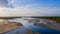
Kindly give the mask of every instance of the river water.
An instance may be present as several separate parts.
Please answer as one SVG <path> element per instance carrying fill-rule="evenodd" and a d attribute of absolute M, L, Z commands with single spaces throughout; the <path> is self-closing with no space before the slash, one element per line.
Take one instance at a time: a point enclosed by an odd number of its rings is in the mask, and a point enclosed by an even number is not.
<path fill-rule="evenodd" d="M 46 28 L 39 26 L 35 26 L 33 22 L 29 23 L 28 24 L 28 20 L 24 20 L 20 18 L 16 18 L 18 19 L 9 20 L 9 21 L 13 21 L 18 22 L 23 24 L 23 27 L 20 27 L 15 30 L 4 33 L 5 34 L 27 34 L 26 30 L 29 29 L 31 30 L 33 34 L 36 32 L 39 32 L 41 34 L 60 34 L 60 31 L 57 31 L 52 29 Z"/>

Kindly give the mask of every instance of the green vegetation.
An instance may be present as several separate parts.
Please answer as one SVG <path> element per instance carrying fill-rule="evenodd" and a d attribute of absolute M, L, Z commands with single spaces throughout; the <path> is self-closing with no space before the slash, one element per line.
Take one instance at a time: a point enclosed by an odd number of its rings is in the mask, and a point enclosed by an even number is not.
<path fill-rule="evenodd" d="M 46 17 L 31 17 L 34 18 L 39 18 L 51 20 L 54 20 L 58 23 L 60 23 L 60 17 L 54 17 L 56 16 L 52 17 L 48 17 L 44 16 Z"/>
<path fill-rule="evenodd" d="M 20 18 L 22 17 L 0 17 L 0 19 L 5 19 L 6 20 L 11 19 Z"/>
<path fill-rule="evenodd" d="M 41 17 L 41 18 L 50 20 L 54 20 L 58 23 L 60 23 L 60 17 Z"/>

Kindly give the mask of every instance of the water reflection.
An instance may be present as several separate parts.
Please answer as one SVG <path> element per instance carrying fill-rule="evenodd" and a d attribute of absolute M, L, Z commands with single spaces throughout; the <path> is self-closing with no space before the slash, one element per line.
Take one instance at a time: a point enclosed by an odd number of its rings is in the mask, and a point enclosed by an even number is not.
<path fill-rule="evenodd" d="M 14 21 L 20 23 L 22 23 L 24 25 L 21 29 L 20 26 L 18 29 L 8 32 L 4 33 L 7 34 L 27 34 L 27 30 L 26 32 L 27 29 L 31 30 L 33 34 L 36 32 L 39 32 L 41 34 L 60 34 L 60 31 L 58 31 L 46 28 L 37 26 L 35 26 L 33 22 L 29 23 L 28 24 L 28 20 L 24 20 L 20 18 L 16 18 L 18 19 L 8 20 L 10 21 Z"/>

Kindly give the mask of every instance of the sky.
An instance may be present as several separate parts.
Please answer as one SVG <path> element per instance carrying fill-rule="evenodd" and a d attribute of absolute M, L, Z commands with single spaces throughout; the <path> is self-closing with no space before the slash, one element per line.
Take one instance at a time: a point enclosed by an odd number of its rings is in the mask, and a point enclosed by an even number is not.
<path fill-rule="evenodd" d="M 0 0 L 0 17 L 3 16 L 60 16 L 60 0 Z"/>

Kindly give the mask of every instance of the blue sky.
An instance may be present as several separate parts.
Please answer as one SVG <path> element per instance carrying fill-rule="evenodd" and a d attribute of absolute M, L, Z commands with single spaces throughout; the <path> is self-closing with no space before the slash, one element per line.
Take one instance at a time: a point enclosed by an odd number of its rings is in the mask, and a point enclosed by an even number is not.
<path fill-rule="evenodd" d="M 0 16 L 60 16 L 60 0 L 1 0 L 3 1 L 0 0 L 0 13 L 1 15 Z M 3 5 L 3 6 L 2 7 L 2 5 Z M 2 14 L 3 13 L 5 14 Z"/>
<path fill-rule="evenodd" d="M 49 7 L 53 7 L 51 8 L 56 7 L 60 7 L 60 0 L 18 0 L 14 3 L 20 6 L 27 5 L 38 4 L 34 6 L 38 6 Z"/>

